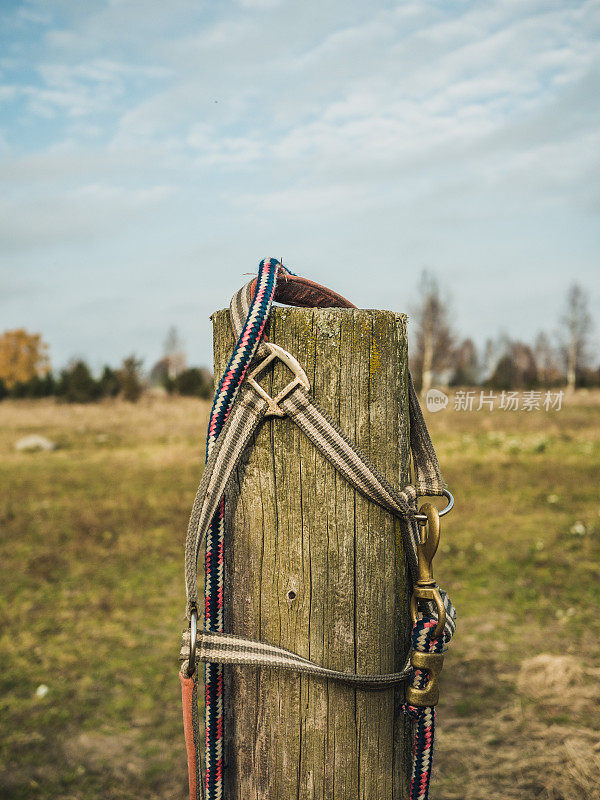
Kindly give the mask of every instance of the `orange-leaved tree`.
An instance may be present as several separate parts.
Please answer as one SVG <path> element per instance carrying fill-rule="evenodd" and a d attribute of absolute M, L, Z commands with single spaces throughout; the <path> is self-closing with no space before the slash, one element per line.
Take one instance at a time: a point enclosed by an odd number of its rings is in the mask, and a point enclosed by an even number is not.
<path fill-rule="evenodd" d="M 17 383 L 24 383 L 37 376 L 42 376 L 48 373 L 50 368 L 48 352 L 48 346 L 42 339 L 41 334 L 32 334 L 23 329 L 16 329 L 7 331 L 0 335 L 0 378 L 9 390 Z"/>

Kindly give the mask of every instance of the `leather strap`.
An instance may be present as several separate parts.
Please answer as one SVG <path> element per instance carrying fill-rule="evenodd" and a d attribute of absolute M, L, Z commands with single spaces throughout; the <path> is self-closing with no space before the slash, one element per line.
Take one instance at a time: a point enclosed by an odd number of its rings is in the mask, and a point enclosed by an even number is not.
<path fill-rule="evenodd" d="M 198 669 L 192 676 L 188 676 L 185 671 L 180 671 L 179 676 L 182 693 L 183 722 L 188 770 L 189 800 L 196 800 L 199 796 L 204 797 L 204 790 L 200 766 L 201 762 L 200 753 L 201 742 L 198 707 Z"/>
<path fill-rule="evenodd" d="M 356 308 L 356 306 L 341 295 L 326 287 L 303 277 L 295 275 L 279 267 L 277 273 L 277 282 L 274 299 L 278 302 L 292 306 L 311 308 L 337 307 L 342 308 Z M 251 283 L 251 291 L 253 297 L 256 287 L 256 278 Z"/>

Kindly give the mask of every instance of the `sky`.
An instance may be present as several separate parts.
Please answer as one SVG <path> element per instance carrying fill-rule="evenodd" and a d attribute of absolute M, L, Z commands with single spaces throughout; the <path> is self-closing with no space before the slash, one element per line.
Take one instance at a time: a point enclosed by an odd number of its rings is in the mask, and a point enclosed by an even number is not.
<path fill-rule="evenodd" d="M 95 369 L 135 352 L 148 367 L 160 356 L 168 327 L 176 324 L 191 363 L 211 365 L 211 312 L 225 306 L 266 255 L 281 258 L 295 272 L 332 287 L 360 307 L 410 311 L 418 300 L 419 275 L 424 268 L 435 274 L 449 300 L 455 332 L 481 342 L 501 332 L 530 341 L 539 330 L 556 331 L 568 285 L 576 280 L 586 287 L 598 337 L 600 326 L 600 1 L 511 0 L 390 2 L 343 0 L 203 2 L 199 0 L 26 0 L 2 0 L 0 35 L 0 330 L 21 327 L 44 334 L 55 369 L 84 356 Z"/>

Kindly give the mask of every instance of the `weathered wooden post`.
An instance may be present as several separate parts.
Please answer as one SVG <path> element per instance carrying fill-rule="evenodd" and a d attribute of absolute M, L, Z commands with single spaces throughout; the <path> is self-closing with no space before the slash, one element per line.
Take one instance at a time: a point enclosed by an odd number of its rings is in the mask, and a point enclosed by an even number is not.
<path fill-rule="evenodd" d="M 387 673 L 401 670 L 406 660 L 410 624 L 406 572 L 398 519 L 353 490 L 290 419 L 268 419 L 257 432 L 255 444 L 228 490 L 225 601 L 225 630 L 282 646 L 332 669 L 363 673 Z M 400 800 L 406 797 L 410 766 L 410 734 L 401 709 L 402 690 L 359 690 L 337 683 L 268 668 L 226 667 L 226 704 L 225 797 L 231 800 Z M 305 369 L 316 401 L 395 487 L 409 483 L 409 436 L 406 316 L 386 311 L 346 309 L 309 309 L 272 308 L 267 337 L 293 354 Z M 215 374 L 222 373 L 234 343 L 228 311 L 220 311 L 213 315 Z M 267 391 L 277 391 L 290 377 L 280 362 L 260 380 Z"/>

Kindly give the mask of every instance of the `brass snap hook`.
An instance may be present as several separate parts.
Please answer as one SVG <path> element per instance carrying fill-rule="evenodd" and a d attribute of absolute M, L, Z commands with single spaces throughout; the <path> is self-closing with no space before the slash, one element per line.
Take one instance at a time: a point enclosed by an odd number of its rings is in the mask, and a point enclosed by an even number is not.
<path fill-rule="evenodd" d="M 430 503 L 424 503 L 419 510 L 426 521 L 424 523 L 420 521 L 419 542 L 417 550 L 419 576 L 413 591 L 410 607 L 412 622 L 416 623 L 419 601 L 433 602 L 437 608 L 438 619 L 434 634 L 436 638 L 442 634 L 446 621 L 446 610 L 438 586 L 434 579 L 432 562 L 439 545 L 440 533 L 440 512 Z"/>

